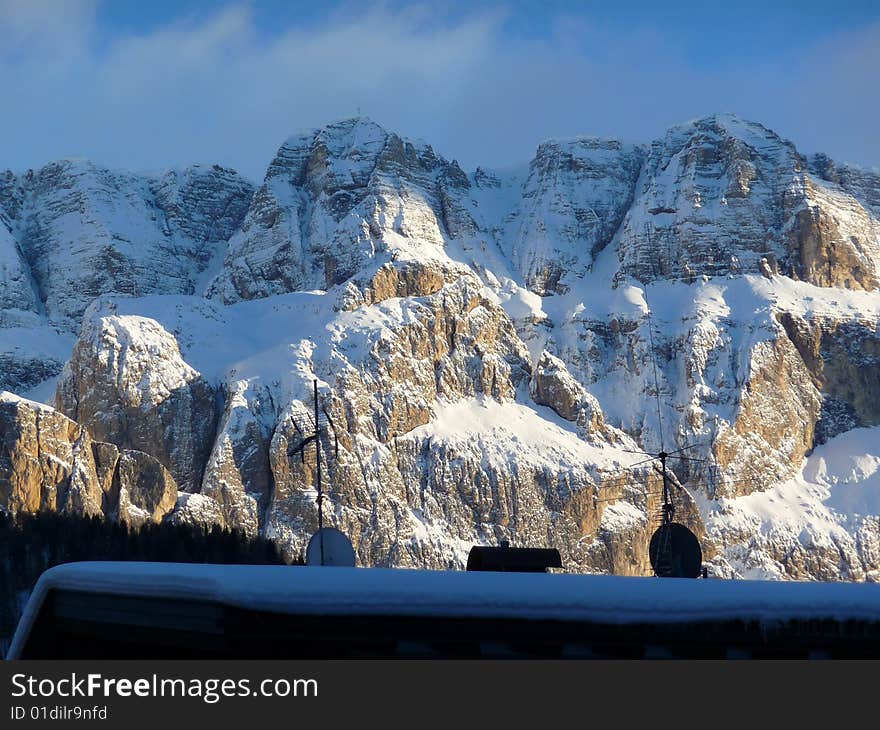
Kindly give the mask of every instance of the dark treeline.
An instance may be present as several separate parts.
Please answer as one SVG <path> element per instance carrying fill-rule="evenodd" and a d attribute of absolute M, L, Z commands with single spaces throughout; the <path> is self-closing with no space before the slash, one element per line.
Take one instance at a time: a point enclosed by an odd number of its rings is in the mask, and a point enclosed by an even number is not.
<path fill-rule="evenodd" d="M 0 657 L 5 652 L 26 599 L 43 571 L 61 563 L 88 560 L 137 561 L 236 564 L 281 564 L 285 563 L 274 542 L 261 538 L 248 538 L 243 533 L 224 530 L 218 527 L 208 530 L 198 526 L 151 523 L 139 529 L 129 529 L 123 525 L 97 517 L 92 518 L 49 512 L 13 515 L 0 511 Z"/>

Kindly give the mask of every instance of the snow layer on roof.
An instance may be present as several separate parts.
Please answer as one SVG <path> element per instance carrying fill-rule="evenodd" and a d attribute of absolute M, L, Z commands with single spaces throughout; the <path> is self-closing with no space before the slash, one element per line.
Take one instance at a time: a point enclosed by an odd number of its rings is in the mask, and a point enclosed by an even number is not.
<path fill-rule="evenodd" d="M 432 616 L 573 620 L 620 624 L 650 622 L 707 621 L 722 619 L 765 620 L 800 618 L 880 620 L 880 585 L 833 583 L 783 583 L 777 582 L 635 578 L 562 574 L 525 574 L 361 568 L 316 568 L 277 566 L 229 566 L 162 563 L 86 562 L 67 564 L 50 569 L 41 576 L 15 634 L 9 656 L 17 658 L 48 591 L 55 589 L 137 596 L 158 596 L 187 600 L 211 601 L 241 608 L 296 614 Z"/>

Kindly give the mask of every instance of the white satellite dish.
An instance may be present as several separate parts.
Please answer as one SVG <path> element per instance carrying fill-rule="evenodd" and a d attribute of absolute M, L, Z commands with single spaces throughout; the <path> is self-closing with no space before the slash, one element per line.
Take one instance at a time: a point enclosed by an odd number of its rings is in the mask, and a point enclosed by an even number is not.
<path fill-rule="evenodd" d="M 306 552 L 306 563 L 310 566 L 344 567 L 355 567 L 355 553 L 352 544 L 345 534 L 336 528 L 322 528 L 311 537 Z"/>

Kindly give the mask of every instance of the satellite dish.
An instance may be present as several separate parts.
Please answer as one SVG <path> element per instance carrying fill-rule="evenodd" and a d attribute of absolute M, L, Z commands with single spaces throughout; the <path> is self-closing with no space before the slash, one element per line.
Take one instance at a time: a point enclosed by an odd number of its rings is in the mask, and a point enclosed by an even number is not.
<path fill-rule="evenodd" d="M 650 541 L 649 552 L 650 562 L 656 576 L 665 577 L 696 578 L 700 576 L 702 567 L 702 551 L 697 537 L 684 525 L 672 522 L 661 526 L 655 531 Z"/>
<path fill-rule="evenodd" d="M 322 528 L 311 537 L 306 552 L 306 563 L 310 566 L 345 567 L 355 567 L 355 553 L 352 544 L 345 534 L 336 528 Z"/>

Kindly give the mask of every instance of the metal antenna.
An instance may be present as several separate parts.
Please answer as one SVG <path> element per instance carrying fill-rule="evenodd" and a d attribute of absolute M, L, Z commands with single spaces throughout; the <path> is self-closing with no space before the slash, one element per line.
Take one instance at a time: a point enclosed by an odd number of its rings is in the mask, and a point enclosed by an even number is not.
<path fill-rule="evenodd" d="M 698 557 L 697 564 L 701 559 L 699 544 L 694 536 L 684 527 L 673 522 L 675 508 L 671 498 L 669 477 L 667 463 L 668 459 L 678 459 L 683 461 L 699 463 L 706 460 L 683 456 L 680 454 L 695 445 L 691 444 L 671 452 L 666 452 L 663 431 L 662 412 L 657 364 L 656 350 L 653 334 L 652 311 L 648 302 L 646 286 L 645 291 L 645 301 L 648 308 L 647 314 L 651 355 L 654 380 L 660 444 L 660 451 L 655 453 L 636 451 L 631 453 L 641 453 L 648 457 L 645 462 L 659 460 L 661 465 L 663 502 L 661 524 L 655 533 L 650 546 L 652 566 L 656 576 L 675 576 L 681 569 L 674 564 L 680 561 L 683 555 L 695 550 L 693 554 Z M 683 554 L 681 545 L 673 545 L 673 530 L 678 534 L 684 531 L 693 542 Z"/>
<path fill-rule="evenodd" d="M 311 442 L 315 442 L 316 454 L 316 481 L 317 495 L 316 500 L 318 508 L 318 531 L 320 543 L 320 565 L 325 565 L 324 546 L 323 517 L 323 502 L 324 498 L 322 480 L 321 457 L 321 439 L 322 427 L 319 414 L 323 412 L 326 421 L 333 433 L 334 441 L 334 457 L 338 457 L 338 436 L 335 425 L 326 409 L 319 406 L 318 393 L 318 381 L 315 377 L 313 381 L 313 404 L 314 420 L 312 424 L 313 432 L 307 436 L 294 417 L 293 424 L 301 439 L 298 445 L 288 449 L 288 456 L 299 453 L 303 464 L 306 446 Z"/>
<path fill-rule="evenodd" d="M 318 428 L 318 388 L 317 379 L 313 379 L 313 386 L 314 408 L 314 416 L 316 427 L 315 437 L 316 451 L 317 487 L 317 497 L 320 543 L 320 549 L 321 565 L 325 565 L 324 554 L 323 515 L 323 497 L 321 475 L 321 471 L 320 436 Z"/>
<path fill-rule="evenodd" d="M 662 477 L 662 508 L 661 523 L 654 532 L 649 545 L 650 562 L 655 575 L 659 577 L 697 577 L 701 571 L 702 553 L 697 537 L 684 525 L 674 522 L 675 508 L 672 499 L 668 461 L 673 459 L 692 463 L 706 463 L 708 459 L 694 458 L 682 454 L 689 449 L 694 448 L 698 444 L 689 444 L 672 451 L 666 451 L 663 429 L 662 412 L 655 342 L 654 342 L 652 313 L 645 289 L 645 302 L 648 309 L 647 313 L 650 350 L 654 381 L 660 445 L 660 451 L 655 453 L 641 450 L 620 449 L 629 453 L 639 454 L 648 457 L 624 467 L 628 472 L 642 465 L 659 460 Z M 717 481 L 717 467 L 710 466 L 710 482 Z M 618 496 L 599 500 L 594 495 L 594 504 L 622 499 Z M 650 485 L 646 483 L 644 493 L 645 498 L 656 496 L 657 492 L 650 492 Z"/>
<path fill-rule="evenodd" d="M 658 420 L 658 427 L 660 440 L 661 454 L 664 450 L 663 427 L 661 409 L 659 385 L 659 381 L 657 372 L 656 355 L 653 334 L 653 326 L 650 306 L 648 312 L 648 324 L 650 349 L 652 360 L 654 380 L 655 380 L 655 391 Z M 645 296 L 647 304 L 647 292 Z"/>
<path fill-rule="evenodd" d="M 662 414 L 656 356 L 653 334 L 653 326 L 650 306 L 647 299 L 647 286 L 645 292 L 645 300 L 648 307 L 648 322 L 650 349 L 655 383 L 655 392 L 660 442 L 660 451 L 656 454 L 646 454 L 660 459 L 662 469 L 663 491 L 663 524 L 667 525 L 672 522 L 674 514 L 674 507 L 669 497 L 669 491 L 667 469 L 667 460 L 671 455 L 665 451 L 664 444 Z"/>

